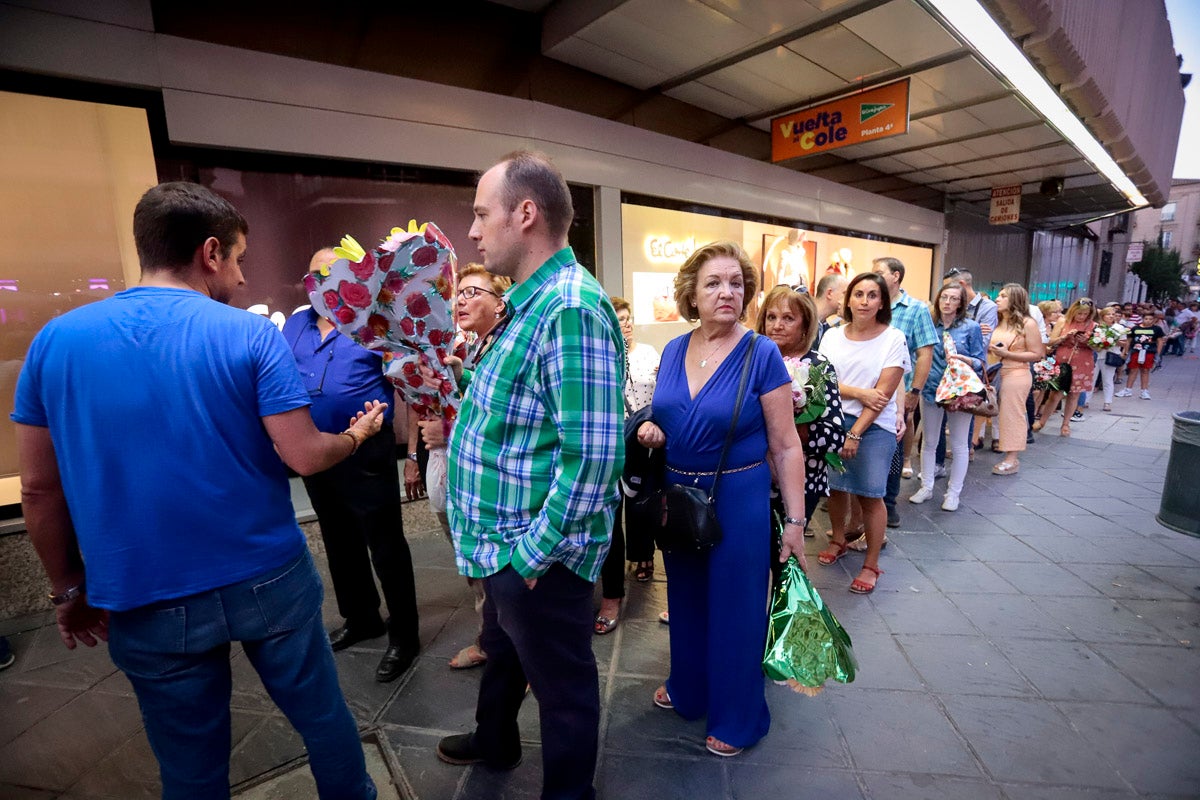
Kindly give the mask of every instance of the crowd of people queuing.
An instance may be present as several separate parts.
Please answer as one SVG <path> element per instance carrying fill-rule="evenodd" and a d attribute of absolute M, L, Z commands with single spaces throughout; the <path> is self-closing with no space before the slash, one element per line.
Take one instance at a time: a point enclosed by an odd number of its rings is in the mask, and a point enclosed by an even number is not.
<path fill-rule="evenodd" d="M 674 305 L 695 327 L 658 350 L 635 340 L 630 302 L 606 295 L 566 243 L 573 210 L 565 180 L 547 156 L 521 151 L 501 158 L 478 180 L 470 232 L 483 262 L 462 265 L 452 294 L 462 347 L 448 360 L 464 400 L 457 420 L 411 418 L 403 478 L 410 497 L 426 491 L 477 602 L 479 637 L 450 661 L 451 668 L 481 667 L 475 730 L 442 738 L 436 752 L 444 762 L 511 770 L 523 760 L 517 714 L 528 691 L 539 700 L 544 798 L 592 798 L 600 715 L 598 674 L 591 640 L 618 627 L 628 563 L 637 582 L 654 578 L 656 523 L 621 500 L 642 470 L 659 469 L 659 483 L 711 490 L 725 536 L 712 550 L 663 552 L 669 608 L 670 672 L 648 702 L 706 724 L 706 750 L 733 757 L 765 736 L 771 723 L 761 666 L 772 568 L 793 556 L 807 570 L 804 544 L 818 503 L 827 495 L 831 529 L 816 562 L 830 566 L 857 549 L 866 553 L 849 591 L 872 593 L 905 478 L 916 476 L 909 503 L 927 503 L 944 475 L 943 511 L 959 509 L 968 463 L 985 441 L 987 418 L 946 408 L 937 387 L 961 367 L 1000 386 L 994 425 L 995 476 L 1016 474 L 1021 453 L 1062 404 L 1061 436 L 1098 385 L 1106 412 L 1138 382 L 1144 399 L 1164 353 L 1194 351 L 1200 304 L 1096 306 L 1089 298 L 1032 305 L 1025 287 L 1007 283 L 993 300 L 976 290 L 969 270 L 952 269 L 928 306 L 904 291 L 905 265 L 887 256 L 852 278 L 827 274 L 813 287 L 774 286 L 748 320 L 760 275 L 739 243 L 718 240 L 691 252 L 675 279 Z M 389 387 L 376 354 L 358 346 L 312 309 L 298 313 L 279 332 L 267 321 L 226 306 L 242 279 L 249 225 L 229 202 L 195 184 L 166 182 L 145 193 L 133 217 L 142 284 L 50 322 L 34 341 L 17 389 L 15 408 L 27 529 L 49 576 L 60 635 L 68 648 L 103 640 L 135 689 L 167 798 L 229 797 L 230 643 L 240 641 L 270 694 L 303 737 L 321 798 L 374 798 L 354 720 L 338 685 L 333 652 L 370 637 L 389 636 L 375 678 L 390 682 L 408 670 L 420 649 L 412 560 L 403 534 Z M 287 468 L 304 476 L 324 540 L 341 626 L 327 633 L 322 624 L 323 587 L 291 508 Z M 1070 380 L 1035 388 L 1033 365 L 1050 355 L 1071 368 Z M 337 255 L 321 248 L 309 268 L 319 270 Z M 97 422 L 128 419 L 117 438 Z M 389 612 L 383 619 L 372 566 Z"/>

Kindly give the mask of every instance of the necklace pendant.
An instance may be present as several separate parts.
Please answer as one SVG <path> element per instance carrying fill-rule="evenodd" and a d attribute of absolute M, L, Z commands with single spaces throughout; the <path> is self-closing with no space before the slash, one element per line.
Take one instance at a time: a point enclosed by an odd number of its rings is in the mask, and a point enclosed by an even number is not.
<path fill-rule="evenodd" d="M 702 359 L 699 363 L 700 368 L 705 368 L 707 364 L 707 359 Z"/>

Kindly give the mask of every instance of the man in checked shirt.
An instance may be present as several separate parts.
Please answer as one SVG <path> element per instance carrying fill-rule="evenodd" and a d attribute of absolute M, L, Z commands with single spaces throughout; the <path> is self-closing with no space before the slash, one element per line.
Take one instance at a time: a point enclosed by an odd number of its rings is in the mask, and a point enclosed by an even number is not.
<path fill-rule="evenodd" d="M 622 429 L 623 338 L 608 295 L 577 261 L 566 241 L 574 210 L 564 177 L 543 154 L 516 151 L 484 173 L 477 186 L 471 235 L 489 272 L 512 278 L 515 285 L 505 296 L 507 316 L 460 385 L 466 387 L 462 412 L 449 444 L 448 513 L 460 572 L 486 581 L 481 646 L 489 654 L 480 687 L 474 732 L 442 738 L 436 751 L 442 760 L 455 764 L 481 763 L 496 769 L 512 769 L 522 761 L 517 716 L 528 684 L 539 703 L 543 762 L 543 799 L 593 799 L 599 716 L 598 672 L 592 650 L 593 586 L 605 557 L 618 497 L 617 483 L 624 461 Z"/>

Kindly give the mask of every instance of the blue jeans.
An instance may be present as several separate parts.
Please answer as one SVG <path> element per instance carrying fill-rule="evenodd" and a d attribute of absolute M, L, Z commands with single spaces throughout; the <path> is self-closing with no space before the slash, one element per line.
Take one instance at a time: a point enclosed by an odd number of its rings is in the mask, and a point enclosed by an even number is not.
<path fill-rule="evenodd" d="M 258 577 L 218 589 L 110 614 L 109 656 L 131 681 L 141 708 L 148 738 L 160 766 L 164 800 L 230 798 L 229 761 L 231 744 L 230 701 L 231 691 L 230 642 L 239 641 L 271 697 L 303 737 L 321 800 L 375 800 L 376 788 L 367 774 L 356 723 L 343 697 L 321 615 L 323 588 L 306 547 L 297 558 Z"/>

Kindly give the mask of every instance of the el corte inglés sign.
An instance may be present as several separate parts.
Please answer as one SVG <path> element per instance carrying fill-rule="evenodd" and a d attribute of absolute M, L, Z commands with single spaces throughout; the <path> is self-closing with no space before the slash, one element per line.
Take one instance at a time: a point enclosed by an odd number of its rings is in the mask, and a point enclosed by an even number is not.
<path fill-rule="evenodd" d="M 772 119 L 772 162 L 778 162 L 907 133 L 909 119 L 909 78 Z"/>

